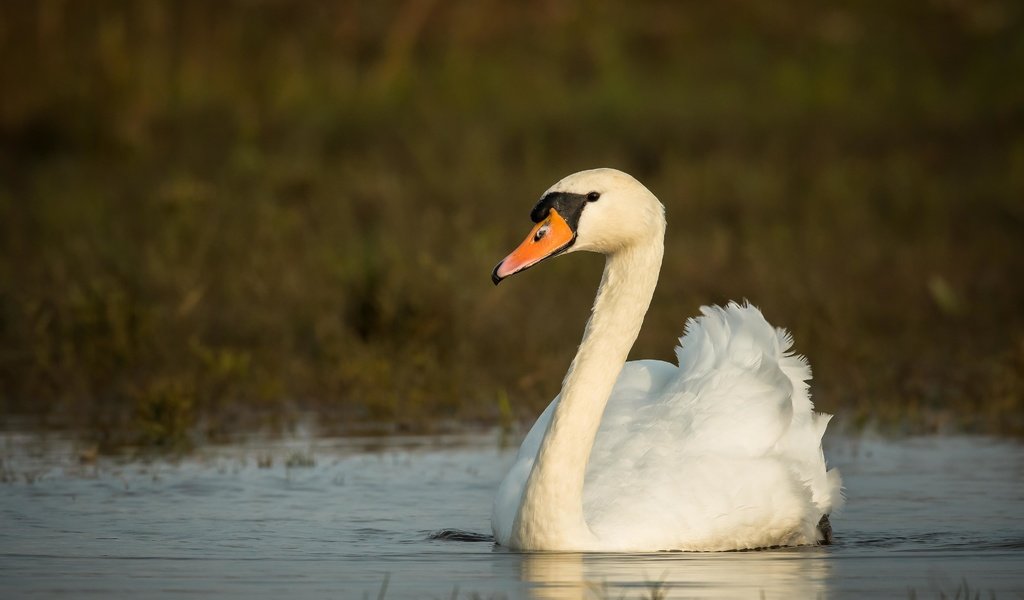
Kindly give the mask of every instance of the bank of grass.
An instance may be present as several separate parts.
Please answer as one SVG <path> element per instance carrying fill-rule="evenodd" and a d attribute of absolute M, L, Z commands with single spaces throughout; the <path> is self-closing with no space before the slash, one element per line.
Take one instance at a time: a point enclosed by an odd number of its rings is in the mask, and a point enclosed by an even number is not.
<path fill-rule="evenodd" d="M 531 418 L 555 393 L 579 338 L 601 266 L 600 259 L 575 256 L 550 262 L 495 289 L 488 280 L 492 265 L 526 234 L 528 210 L 543 188 L 570 171 L 601 165 L 619 167 L 640 177 L 666 204 L 670 226 L 661 284 L 633 356 L 669 359 L 684 320 L 702 304 L 749 298 L 775 323 L 789 327 L 815 367 L 815 401 L 847 427 L 878 425 L 913 431 L 958 430 L 1019 434 L 1024 428 L 1024 12 L 1017 3 L 859 2 L 832 9 L 805 1 L 779 6 L 755 2 L 622 5 L 615 3 L 388 2 L 298 3 L 272 1 L 87 3 L 41 0 L 0 6 L 0 330 L 0 408 L 4 415 L 33 415 L 50 424 L 84 428 L 102 443 L 176 446 L 256 427 L 287 428 L 296 413 L 313 410 L 327 427 L 379 422 L 404 431 Z"/>

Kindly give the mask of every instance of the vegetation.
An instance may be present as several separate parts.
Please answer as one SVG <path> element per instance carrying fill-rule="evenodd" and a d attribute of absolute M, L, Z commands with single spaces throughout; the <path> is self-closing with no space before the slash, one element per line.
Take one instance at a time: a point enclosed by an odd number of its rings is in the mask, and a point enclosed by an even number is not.
<path fill-rule="evenodd" d="M 749 297 L 775 323 L 789 327 L 814 366 L 816 403 L 849 427 L 873 423 L 922 430 L 1024 433 L 1024 82 L 1024 8 L 1010 0 L 821 3 L 528 2 L 412 0 L 381 2 L 35 0 L 0 5 L 0 385 L 0 413 L 86 430 L 101 443 L 172 446 L 252 428 L 287 427 L 298 414 L 312 410 L 326 427 L 373 423 L 413 430 L 531 418 L 554 394 L 579 338 L 601 266 L 599 258 L 559 259 L 494 289 L 490 268 L 526 234 L 531 203 L 555 180 L 582 167 L 615 166 L 639 176 L 667 205 L 670 228 L 663 277 L 634 356 L 668 359 L 684 320 L 702 304 Z"/>

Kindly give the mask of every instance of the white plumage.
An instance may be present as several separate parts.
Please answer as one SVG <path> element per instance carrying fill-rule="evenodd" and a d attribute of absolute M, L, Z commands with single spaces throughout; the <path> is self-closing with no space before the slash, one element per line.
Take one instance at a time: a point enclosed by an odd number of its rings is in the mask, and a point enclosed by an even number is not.
<path fill-rule="evenodd" d="M 681 368 L 656 359 L 626 362 L 606 406 L 586 470 L 582 505 L 587 522 L 602 543 L 587 549 L 624 551 L 677 550 L 722 550 L 816 543 L 821 535 L 815 529 L 821 516 L 839 508 L 841 481 L 837 470 L 827 471 L 819 443 L 831 415 L 813 413 L 807 389 L 811 371 L 805 359 L 790 352 L 792 339 L 785 330 L 772 328 L 756 307 L 730 304 L 726 307 L 702 307 L 703 316 L 691 320 L 676 352 Z M 507 544 L 526 480 L 559 398 L 555 398 L 532 427 L 495 499 L 492 521 L 496 541 Z"/>
<path fill-rule="evenodd" d="M 679 366 L 652 360 L 623 363 L 647 307 L 661 261 L 663 221 L 661 205 L 641 184 L 616 170 L 596 170 L 568 177 L 551 190 L 601 191 L 601 201 L 586 206 L 578 226 L 576 245 L 610 255 L 592 318 L 562 390 L 533 425 L 495 499 L 491 523 L 498 543 L 522 549 L 603 551 L 728 550 L 817 543 L 819 519 L 841 505 L 841 481 L 837 470 L 827 471 L 820 442 L 830 416 L 813 412 L 807 381 L 812 377 L 806 359 L 791 352 L 792 338 L 785 330 L 773 328 L 756 307 L 731 303 L 725 307 L 702 307 L 702 316 L 689 320 L 676 352 Z M 652 233 L 631 246 L 616 240 L 611 248 L 601 247 L 609 229 L 629 213 L 645 213 Z M 649 211 L 652 199 L 659 209 Z"/>

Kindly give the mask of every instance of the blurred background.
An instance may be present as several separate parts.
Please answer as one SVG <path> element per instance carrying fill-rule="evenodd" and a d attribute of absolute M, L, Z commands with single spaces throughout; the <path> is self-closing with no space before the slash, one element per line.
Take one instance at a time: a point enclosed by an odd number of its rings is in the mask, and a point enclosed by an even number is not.
<path fill-rule="evenodd" d="M 836 5 L 761 2 L 393 1 L 295 2 L 281 0 L 135 1 L 12 0 L 0 5 L 0 417 L 4 425 L 75 429 L 109 449 L 127 444 L 176 447 L 250 431 L 287 431 L 311 418 L 322 430 L 434 431 L 529 422 L 556 392 L 582 332 L 603 263 L 596 255 L 555 260 L 493 288 L 489 271 L 529 230 L 528 210 L 549 185 L 574 170 L 609 165 L 635 174 L 666 204 L 669 228 L 662 278 L 633 357 L 671 359 L 685 320 L 703 304 L 750 299 L 774 324 L 790 328 L 816 371 L 812 389 L 819 409 L 837 413 L 839 428 L 1024 434 L 1024 5 L 1008 0 L 853 1 Z"/>

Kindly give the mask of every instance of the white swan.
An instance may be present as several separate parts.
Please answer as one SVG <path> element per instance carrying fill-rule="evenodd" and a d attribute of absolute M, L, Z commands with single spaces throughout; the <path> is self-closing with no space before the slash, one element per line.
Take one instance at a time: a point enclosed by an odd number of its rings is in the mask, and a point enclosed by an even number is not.
<path fill-rule="evenodd" d="M 522 244 L 493 269 L 494 283 L 554 255 L 584 250 L 606 254 L 606 266 L 580 347 L 565 377 L 561 391 L 535 423 L 499 489 L 492 512 L 492 527 L 497 543 L 521 550 L 597 551 L 728 550 L 818 543 L 829 534 L 825 517 L 842 503 L 840 476 L 835 469 L 827 471 L 820 442 L 830 416 L 813 412 L 808 392 L 809 365 L 789 351 L 793 340 L 785 330 L 772 328 L 756 307 L 732 303 L 725 307 L 702 307 L 703 316 L 689 320 L 677 353 L 679 367 L 656 360 L 625 362 L 653 295 L 663 255 L 664 207 L 646 187 L 624 172 L 598 168 L 570 175 L 547 190 L 530 215 L 536 225 Z"/>

